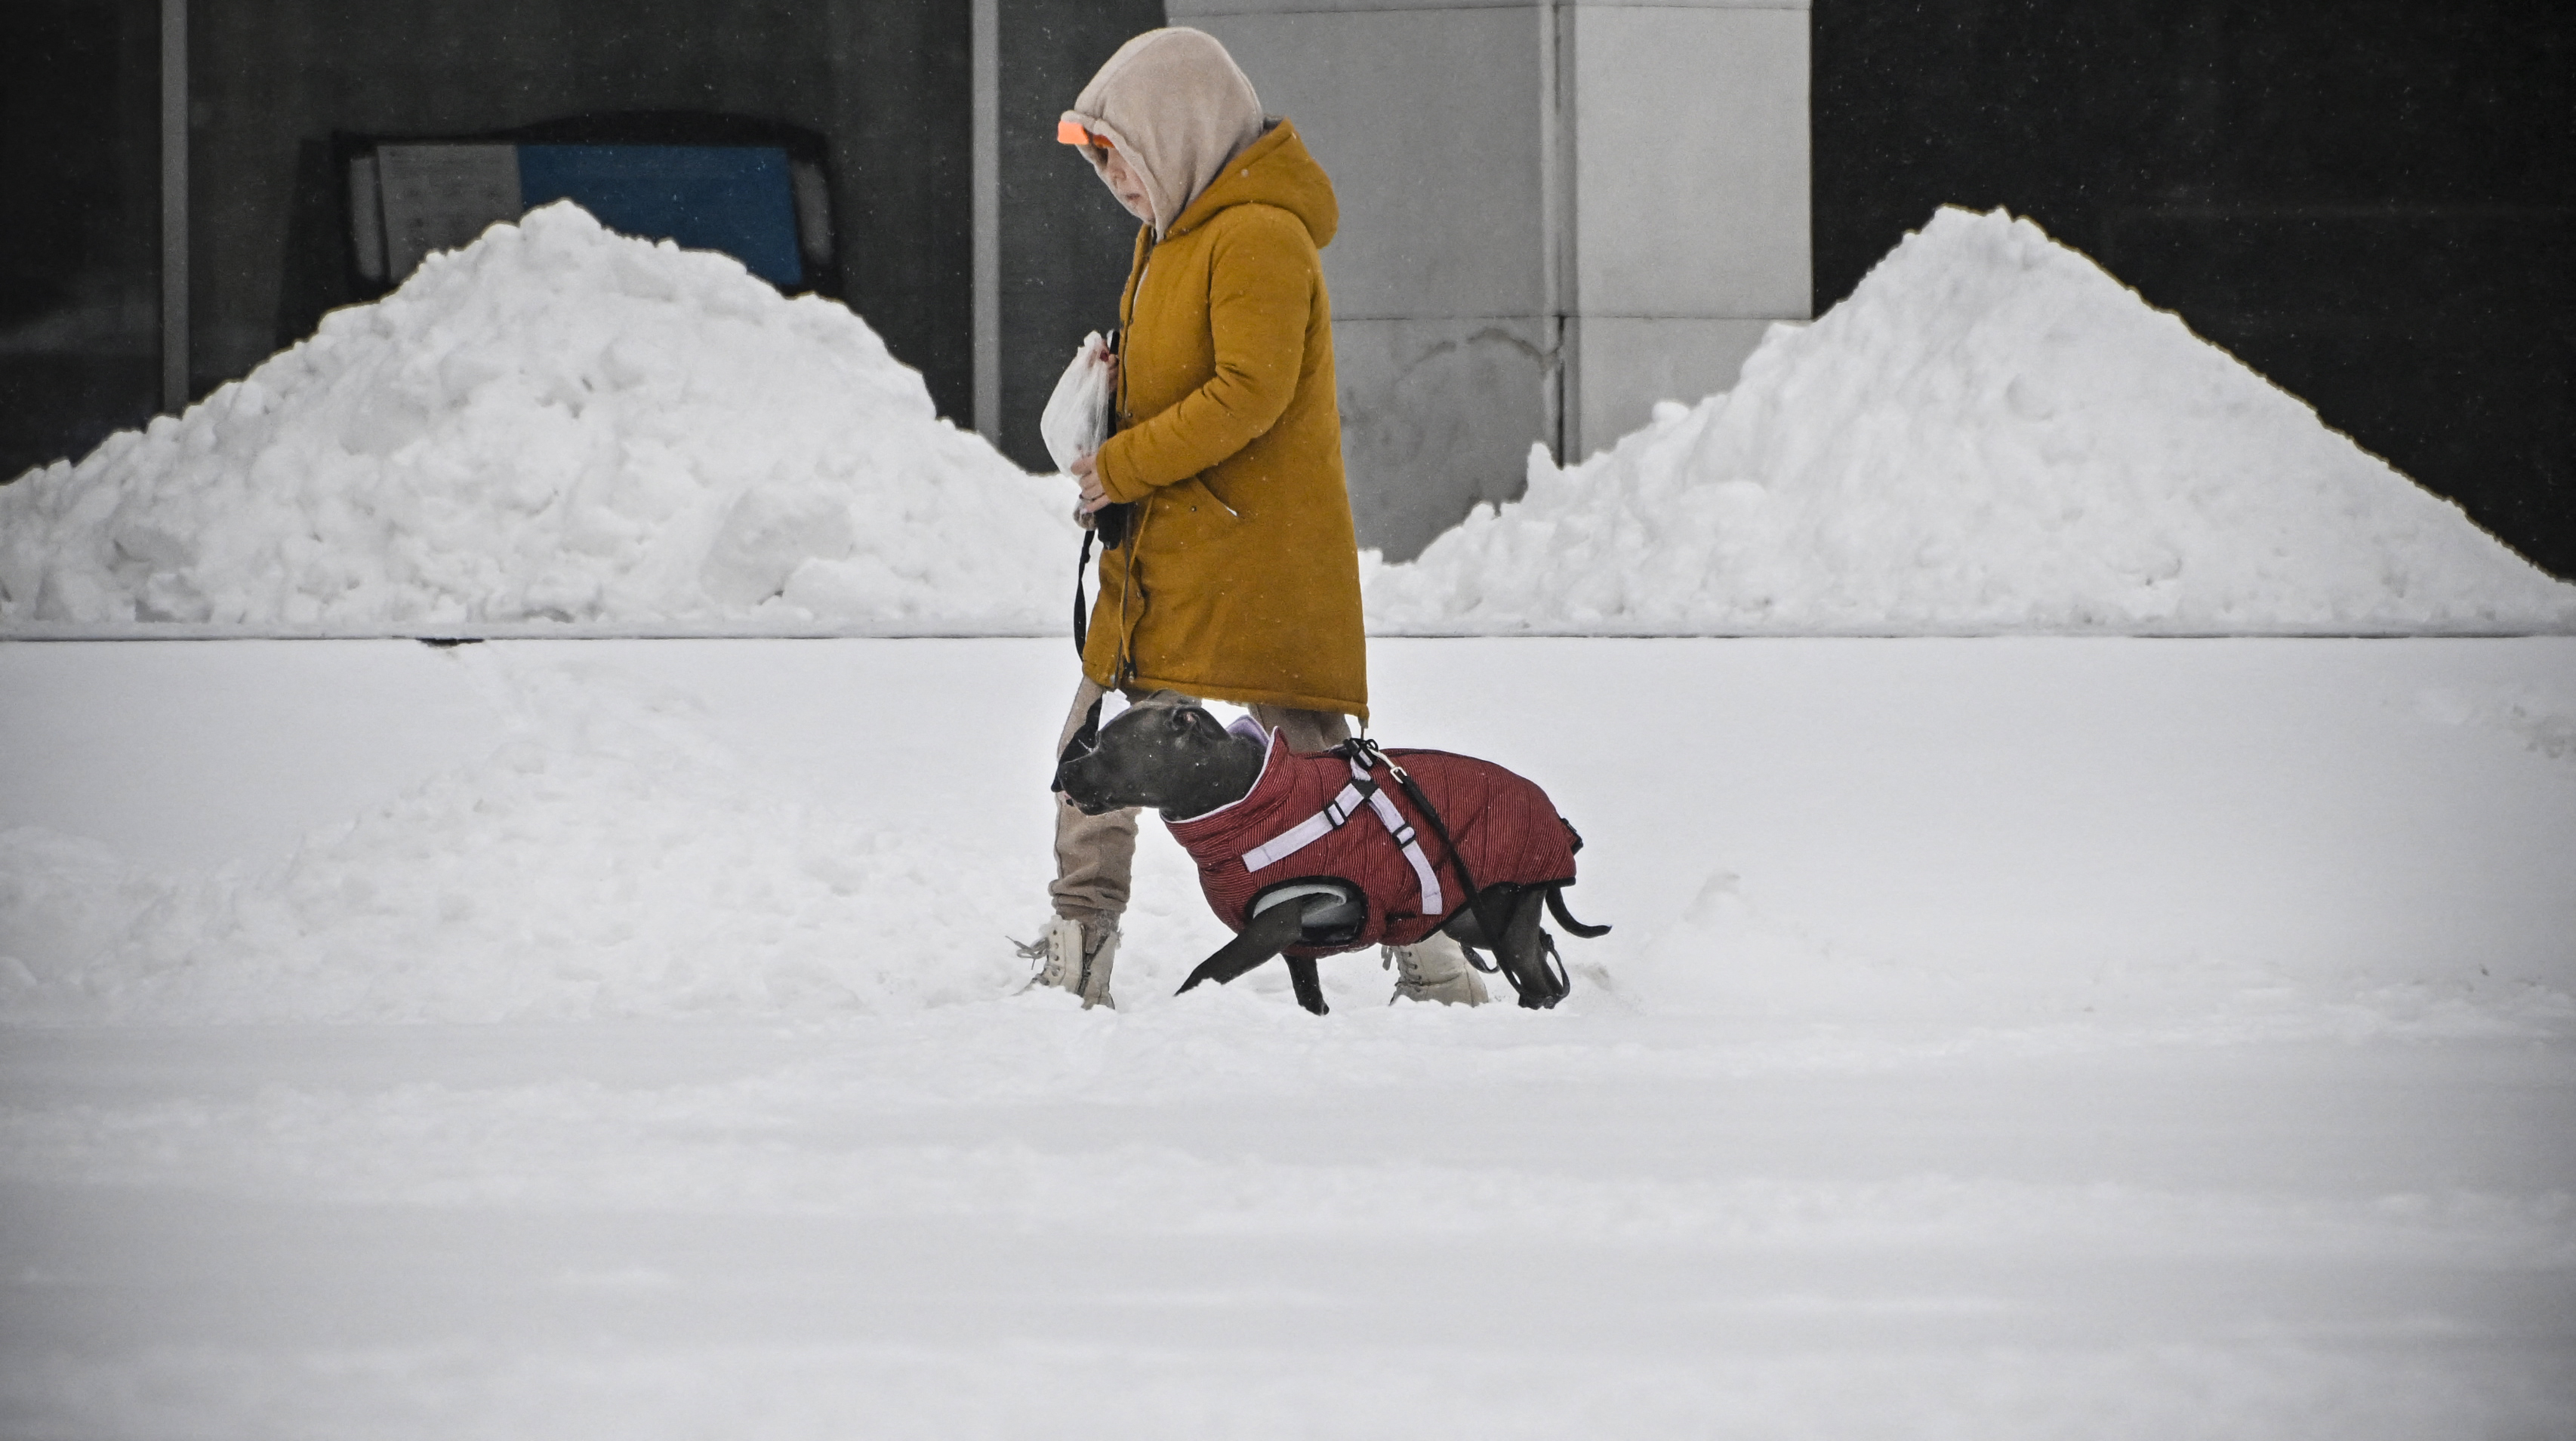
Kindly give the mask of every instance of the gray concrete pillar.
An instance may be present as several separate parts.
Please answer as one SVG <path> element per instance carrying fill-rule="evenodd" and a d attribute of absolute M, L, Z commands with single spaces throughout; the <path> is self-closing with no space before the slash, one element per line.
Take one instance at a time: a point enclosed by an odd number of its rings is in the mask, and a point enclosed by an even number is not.
<path fill-rule="evenodd" d="M 1292 116 L 1338 187 L 1342 233 L 1324 257 L 1335 308 L 1346 459 L 1362 541 L 1407 559 L 1478 503 L 1519 495 L 1531 442 L 1576 457 L 1645 422 L 1653 400 L 1723 390 L 1770 322 L 1806 318 L 1811 294 L 1808 217 L 1808 15 L 1805 0 L 1632 4 L 1593 0 L 1485 4 L 1396 0 L 1170 0 L 1170 20 L 1217 34 L 1248 72 L 1270 110 Z"/>

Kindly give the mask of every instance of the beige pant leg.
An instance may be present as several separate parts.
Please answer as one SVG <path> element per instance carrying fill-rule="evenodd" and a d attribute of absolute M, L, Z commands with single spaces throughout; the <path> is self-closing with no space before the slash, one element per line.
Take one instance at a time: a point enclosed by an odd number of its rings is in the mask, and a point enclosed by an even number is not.
<path fill-rule="evenodd" d="M 1137 831 L 1137 809 L 1128 808 L 1088 817 L 1060 793 L 1056 795 L 1055 853 L 1058 873 L 1049 890 L 1054 913 L 1110 929 L 1128 904 Z M 1083 722 L 1092 705 L 1104 698 L 1106 689 L 1083 677 L 1052 754 L 1059 756 Z"/>

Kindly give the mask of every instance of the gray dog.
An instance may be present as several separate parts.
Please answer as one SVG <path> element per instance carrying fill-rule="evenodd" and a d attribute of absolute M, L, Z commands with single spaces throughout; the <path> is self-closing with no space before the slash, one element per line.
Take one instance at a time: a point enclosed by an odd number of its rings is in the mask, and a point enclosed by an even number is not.
<path fill-rule="evenodd" d="M 1575 922 L 1562 901 L 1581 841 L 1535 784 L 1488 761 L 1425 750 L 1384 751 L 1362 740 L 1319 753 L 1294 752 L 1279 736 L 1227 727 L 1201 705 L 1177 694 L 1158 692 L 1102 726 L 1097 705 L 1061 756 L 1053 787 L 1088 815 L 1131 806 L 1153 806 L 1196 862 L 1206 899 L 1238 937 L 1199 966 L 1180 989 L 1226 981 L 1284 953 L 1300 1005 L 1324 1013 L 1315 958 L 1375 944 L 1413 945 L 1437 929 L 1458 941 L 1479 969 L 1502 971 L 1526 1008 L 1550 1008 L 1567 994 L 1569 982 L 1541 918 L 1546 911 L 1571 934 L 1596 937 L 1609 929 Z M 1499 967 L 1483 962 L 1478 949 L 1494 951 Z"/>

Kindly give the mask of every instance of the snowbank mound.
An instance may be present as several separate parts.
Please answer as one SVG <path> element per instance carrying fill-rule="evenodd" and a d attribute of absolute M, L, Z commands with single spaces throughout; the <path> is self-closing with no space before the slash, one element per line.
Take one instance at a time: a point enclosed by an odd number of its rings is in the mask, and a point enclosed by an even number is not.
<path fill-rule="evenodd" d="M 975 437 L 937 419 L 922 382 L 840 305 L 781 297 L 728 258 L 615 236 L 563 203 L 431 261 L 391 297 L 331 314 L 315 335 L 187 412 L 0 487 L 0 625 L 189 623 L 359 631 L 512 621 L 1026 635 L 1059 630 L 1072 533 L 1064 488 L 1035 482 Z M 2576 597 L 2276 389 L 2026 221 L 1944 210 L 1813 327 L 1774 330 L 1730 394 L 1660 407 L 1654 424 L 1563 470 L 1534 450 L 1526 499 L 1474 515 L 1408 566 L 1363 561 L 1371 627 L 1391 634 L 2574 630 Z"/>
<path fill-rule="evenodd" d="M 1408 565 L 1366 565 L 1367 613 L 1380 632 L 1610 634 L 2038 630 L 2106 632 L 2560 630 L 2576 627 L 2576 587 L 2552 581 L 2443 502 L 2318 421 L 2314 412 L 2023 219 L 1946 209 L 1889 255 L 1844 302 L 1808 328 L 1776 327 L 1746 364 L 1738 388 L 1689 407 L 1666 403 L 1652 424 L 1581 464 L 1560 469 L 1534 448 L 1525 500 L 1473 515 Z"/>
<path fill-rule="evenodd" d="M 898 1014 L 1002 996 L 1026 973 L 1001 934 L 1029 909 L 1030 879 L 919 831 L 908 812 L 823 814 L 744 770 L 739 758 L 706 741 L 693 717 L 641 684 L 595 668 L 517 668 L 472 655 L 460 658 L 516 718 L 514 737 L 491 753 L 307 837 L 289 854 L 169 876 L 140 871 L 93 841 L 32 828 L 0 831 L 0 1020 L 23 1022 L 265 1023 L 574 1021 Z"/>
<path fill-rule="evenodd" d="M 468 621 L 677 621 L 758 618 L 1022 633 L 1059 623 L 1072 534 L 1066 500 L 936 416 L 924 385 L 862 321 L 835 302 L 781 296 L 728 257 L 614 235 L 566 201 L 430 260 L 392 296 L 328 315 L 314 336 L 188 410 L 0 488 L 0 620 L 101 624 L 141 620 L 335 628 Z"/>

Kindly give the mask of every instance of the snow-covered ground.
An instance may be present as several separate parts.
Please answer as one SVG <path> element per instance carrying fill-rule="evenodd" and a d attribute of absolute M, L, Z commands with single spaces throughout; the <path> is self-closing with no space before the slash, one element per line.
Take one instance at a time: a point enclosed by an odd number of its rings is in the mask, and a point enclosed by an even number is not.
<path fill-rule="evenodd" d="M 1326 962 L 1330 1017 L 1299 1013 L 1274 966 L 1223 990 L 1169 991 L 1222 934 L 1152 822 L 1113 1014 L 1009 990 L 1046 876 L 1044 753 L 1073 662 L 1056 641 L 0 644 L 0 1433 L 14 1437 L 1359 1436 L 2560 1437 L 2576 1408 L 2576 640 L 1380 641 L 1371 648 L 1380 737 L 1488 754 L 1538 777 L 1588 837 L 1575 909 L 1618 929 L 1570 947 L 1577 992 L 1554 1013 L 1393 1007 L 1373 956 Z"/>

